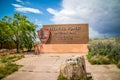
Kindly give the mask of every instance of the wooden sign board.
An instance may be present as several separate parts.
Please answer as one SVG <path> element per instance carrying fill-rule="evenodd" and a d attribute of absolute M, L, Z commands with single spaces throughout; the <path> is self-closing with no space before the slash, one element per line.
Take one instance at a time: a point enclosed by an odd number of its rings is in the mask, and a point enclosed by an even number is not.
<path fill-rule="evenodd" d="M 46 29 L 50 31 L 50 35 L 48 41 L 47 40 L 46 44 L 87 44 L 89 40 L 89 36 L 87 35 L 89 35 L 88 24 L 55 24 L 53 25 L 43 25 L 43 29 Z"/>

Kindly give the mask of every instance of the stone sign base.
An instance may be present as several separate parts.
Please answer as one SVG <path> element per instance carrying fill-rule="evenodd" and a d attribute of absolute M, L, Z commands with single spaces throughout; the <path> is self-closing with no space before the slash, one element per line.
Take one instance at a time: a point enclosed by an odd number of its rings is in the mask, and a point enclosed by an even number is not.
<path fill-rule="evenodd" d="M 87 53 L 88 51 L 87 44 L 43 44 L 41 47 L 39 44 L 40 48 L 39 50 L 41 50 L 38 52 L 43 53 Z"/>

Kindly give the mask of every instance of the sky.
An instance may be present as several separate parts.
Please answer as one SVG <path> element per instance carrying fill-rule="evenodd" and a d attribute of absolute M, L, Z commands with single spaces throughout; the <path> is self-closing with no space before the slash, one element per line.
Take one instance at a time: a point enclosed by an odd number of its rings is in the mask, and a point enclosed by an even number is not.
<path fill-rule="evenodd" d="M 42 25 L 49 24 L 74 24 L 78 23 L 82 24 L 86 23 L 89 24 L 89 37 L 91 38 L 112 37 L 116 37 L 120 36 L 120 0 L 0 0 L 0 19 L 4 16 L 14 16 L 12 15 L 16 12 L 18 12 L 21 14 L 25 14 L 31 22 L 32 22 L 38 26 L 37 30 L 38 29 L 42 27 Z"/>

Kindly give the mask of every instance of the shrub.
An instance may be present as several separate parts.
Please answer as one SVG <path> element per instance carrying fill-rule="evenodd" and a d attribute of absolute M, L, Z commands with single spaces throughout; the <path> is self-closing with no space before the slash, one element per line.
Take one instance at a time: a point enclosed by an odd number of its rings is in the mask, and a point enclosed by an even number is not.
<path fill-rule="evenodd" d="M 120 68 L 120 61 L 117 63 L 117 67 Z"/>
<path fill-rule="evenodd" d="M 110 53 L 113 46 L 111 42 L 97 42 L 95 43 L 90 43 L 90 45 L 88 47 L 89 52 L 93 52 L 92 53 L 94 52 L 94 54 L 99 53 L 100 55 L 104 55 L 105 56 L 109 53 Z"/>
<path fill-rule="evenodd" d="M 93 64 L 109 64 L 110 62 L 109 58 L 106 56 L 94 55 L 96 56 L 94 56 L 90 59 L 89 60 L 90 63 Z"/>
<path fill-rule="evenodd" d="M 104 64 L 115 63 L 118 67 L 120 63 L 119 60 L 120 62 L 120 38 L 116 38 L 114 42 L 112 38 L 112 41 L 104 41 L 106 40 L 102 41 L 92 42 L 88 45 L 88 49 L 89 51 L 87 57 L 88 61 L 92 64 Z"/>
<path fill-rule="evenodd" d="M 116 63 L 114 64 L 118 63 L 118 62 L 120 59 L 120 44 L 116 44 L 116 46 L 115 44 L 108 56 L 112 61 L 112 63 Z"/>
<path fill-rule="evenodd" d="M 95 54 L 95 52 L 93 50 L 92 52 L 88 52 L 87 59 L 90 60 Z"/>
<path fill-rule="evenodd" d="M 116 37 L 118 38 L 115 38 L 116 43 L 120 43 L 120 37 Z"/>

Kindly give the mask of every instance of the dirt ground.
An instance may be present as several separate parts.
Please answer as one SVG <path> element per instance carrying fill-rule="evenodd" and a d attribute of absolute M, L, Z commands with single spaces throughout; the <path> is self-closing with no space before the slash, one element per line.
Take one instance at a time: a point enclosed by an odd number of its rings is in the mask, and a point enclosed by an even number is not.
<path fill-rule="evenodd" d="M 25 58 L 22 59 L 16 62 L 17 64 L 22 65 L 24 66 L 21 68 L 16 72 L 10 75 L 3 79 L 4 80 L 57 80 L 57 78 L 59 74 L 60 64 L 68 58 L 75 55 L 80 55 L 78 56 L 84 55 L 85 57 L 85 54 L 80 54 L 76 53 L 78 54 L 64 53 L 66 54 L 48 54 L 32 55 L 34 54 L 25 55 Z M 86 64 L 87 72 L 90 72 L 91 73 L 94 80 L 120 80 L 120 69 L 119 69 L 114 65 L 91 65 L 86 59 Z"/>

